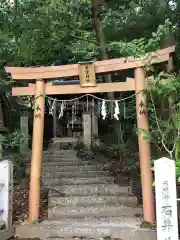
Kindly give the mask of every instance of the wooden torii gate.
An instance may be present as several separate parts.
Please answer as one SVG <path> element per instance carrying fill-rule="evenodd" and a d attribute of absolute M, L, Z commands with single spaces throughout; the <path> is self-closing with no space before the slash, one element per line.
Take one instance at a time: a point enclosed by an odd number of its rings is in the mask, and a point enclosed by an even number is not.
<path fill-rule="evenodd" d="M 32 151 L 29 200 L 29 222 L 30 224 L 39 218 L 40 198 L 40 181 L 42 161 L 43 142 L 44 120 L 45 95 L 76 94 L 82 94 L 104 92 L 136 91 L 136 108 L 138 129 L 143 129 L 147 134 L 148 130 L 148 120 L 146 102 L 146 98 L 142 91 L 145 87 L 145 74 L 144 67 L 147 62 L 144 60 L 130 60 L 122 58 L 118 59 L 106 60 L 88 64 L 86 63 L 61 66 L 39 67 L 35 68 L 17 67 L 5 67 L 6 72 L 11 74 L 13 80 L 18 81 L 30 81 L 34 80 L 36 84 L 29 83 L 27 87 L 16 87 L 12 89 L 12 96 L 22 96 L 35 95 L 35 102 L 34 119 L 33 128 Z M 144 140 L 143 135 L 138 136 L 141 178 L 143 201 L 144 220 L 151 223 L 154 223 L 154 199 L 152 185 L 151 158 L 150 144 L 148 140 Z M 96 84 L 96 79 L 95 74 L 114 72 L 127 69 L 134 69 L 134 78 L 132 79 L 127 78 L 125 82 L 103 83 Z M 168 63 L 171 58 L 171 54 L 175 51 L 175 46 L 149 53 L 153 60 L 153 64 L 160 63 Z M 53 86 L 52 83 L 45 81 L 53 78 L 64 79 L 70 77 L 76 77 L 80 75 L 80 85 Z"/>

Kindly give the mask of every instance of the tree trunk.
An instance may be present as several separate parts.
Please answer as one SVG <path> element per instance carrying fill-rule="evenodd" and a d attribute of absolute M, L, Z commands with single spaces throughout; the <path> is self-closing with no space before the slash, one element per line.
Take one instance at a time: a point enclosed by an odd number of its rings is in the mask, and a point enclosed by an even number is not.
<path fill-rule="evenodd" d="M 106 45 L 105 36 L 103 30 L 103 28 L 101 22 L 99 18 L 100 10 L 100 4 L 99 0 L 92 0 L 92 15 L 93 27 L 96 34 L 97 41 L 99 42 L 100 56 L 101 60 L 108 60 L 108 55 L 106 49 Z M 115 120 L 114 124 L 115 124 L 116 131 L 115 131 L 117 134 L 117 138 L 119 138 L 119 132 L 121 128 L 120 123 L 119 121 Z M 108 74 L 104 76 L 105 82 L 111 83 L 112 81 L 111 74 Z M 114 99 L 114 92 L 109 92 L 108 95 L 108 99 Z M 110 106 L 109 111 L 110 109 L 111 116 L 113 116 L 113 103 L 111 103 Z M 122 136 L 122 133 L 120 133 L 120 136 Z"/>
<path fill-rule="evenodd" d="M 106 49 L 106 45 L 105 36 L 103 30 L 102 25 L 99 19 L 100 7 L 99 0 L 92 0 L 92 13 L 93 27 L 96 34 L 97 41 L 99 42 L 100 54 L 101 60 L 106 60 L 108 59 L 108 55 Z M 111 75 L 112 74 L 107 74 L 105 77 L 105 81 L 108 82 L 112 82 Z M 113 93 L 108 93 L 108 97 L 109 99 L 113 99 L 114 97 L 114 93 L 112 92 Z"/>

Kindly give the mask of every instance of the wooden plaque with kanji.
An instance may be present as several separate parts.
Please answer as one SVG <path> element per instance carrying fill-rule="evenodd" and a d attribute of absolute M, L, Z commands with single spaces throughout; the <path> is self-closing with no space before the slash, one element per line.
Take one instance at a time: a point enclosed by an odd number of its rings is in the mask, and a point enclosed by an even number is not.
<path fill-rule="evenodd" d="M 81 87 L 96 87 L 96 79 L 95 68 L 95 64 L 93 63 L 79 63 L 79 71 L 80 83 Z"/>

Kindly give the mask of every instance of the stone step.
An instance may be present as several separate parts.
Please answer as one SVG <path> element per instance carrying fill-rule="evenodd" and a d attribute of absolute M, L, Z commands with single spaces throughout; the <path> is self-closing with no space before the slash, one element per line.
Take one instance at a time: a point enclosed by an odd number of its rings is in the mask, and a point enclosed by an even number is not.
<path fill-rule="evenodd" d="M 66 157 L 71 156 L 76 156 L 77 154 L 77 152 L 73 150 L 61 150 L 51 149 L 50 151 L 50 149 L 46 151 L 43 151 L 43 156 L 46 156 L 44 155 L 49 156 L 53 155 L 60 156 L 68 156 Z"/>
<path fill-rule="evenodd" d="M 61 160 L 55 159 L 56 160 L 52 159 L 43 159 L 42 164 L 42 166 L 72 166 L 72 167 L 77 165 L 78 166 L 92 166 L 101 165 L 103 164 L 99 164 L 95 162 L 85 161 L 80 160 L 78 159 L 74 160 L 70 160 L 62 159 Z"/>
<path fill-rule="evenodd" d="M 46 186 L 55 186 L 64 185 L 79 184 L 99 184 L 110 183 L 114 183 L 114 178 L 112 177 L 95 177 L 93 178 L 64 178 L 48 179 L 43 179 L 42 177 L 43 184 Z"/>
<path fill-rule="evenodd" d="M 124 226 L 126 227 L 135 226 L 139 226 L 141 223 L 143 219 L 135 217 L 131 217 L 121 216 L 119 217 L 98 217 L 72 218 L 65 218 L 57 220 L 53 219 L 45 220 L 47 221 L 42 222 L 42 225 L 51 225 L 49 224 L 58 225 L 59 223 L 59 226 L 66 225 L 73 226 L 73 225 L 77 226 L 82 227 L 82 228 L 86 226 L 90 227 L 103 227 L 107 226 L 116 227 L 120 227 Z"/>
<path fill-rule="evenodd" d="M 43 166 L 42 169 L 42 173 L 44 172 L 48 173 L 46 172 L 53 172 L 59 170 L 62 172 L 79 172 L 90 171 L 103 170 L 104 167 L 101 165 L 90 165 L 86 166 L 60 166 L 62 167 L 56 166 Z"/>
<path fill-rule="evenodd" d="M 100 205 L 107 204 L 111 205 L 124 204 L 124 205 L 128 204 L 135 205 L 137 204 L 137 200 L 135 196 L 131 195 L 122 195 L 118 196 L 80 196 L 58 197 L 54 197 L 50 196 L 49 199 L 49 206 L 52 207 L 58 205 L 63 207 L 64 206 L 83 205 L 83 206 Z"/>
<path fill-rule="evenodd" d="M 63 160 L 61 159 L 68 160 L 77 160 L 78 158 L 77 157 L 73 155 L 74 156 L 68 155 L 70 156 L 62 155 L 56 155 L 52 154 L 50 155 L 45 155 L 44 154 L 43 159 L 56 159 Z"/>
<path fill-rule="evenodd" d="M 52 154 L 56 155 L 60 154 L 58 155 L 62 154 L 67 156 L 70 155 L 75 155 L 78 153 L 74 150 L 70 150 L 56 149 L 50 149 L 43 151 L 43 155 L 48 155 Z"/>
<path fill-rule="evenodd" d="M 103 166 L 108 169 L 109 166 L 106 164 L 101 164 L 96 161 L 90 161 L 77 159 L 73 160 L 69 160 L 69 159 L 67 160 L 63 158 L 61 159 L 56 159 L 58 158 L 54 159 L 54 158 L 52 159 L 43 159 L 42 161 L 42 165 L 43 167 L 56 166 L 60 166 L 58 167 L 65 166 L 73 166 L 71 167 L 78 166 L 76 167 L 81 166 Z M 31 159 L 26 159 L 24 162 L 26 167 L 30 167 L 31 165 Z"/>
<path fill-rule="evenodd" d="M 42 157 L 45 159 L 61 159 L 70 160 L 74 160 L 78 159 L 76 155 L 65 155 L 61 154 L 63 155 L 59 154 L 61 155 L 57 154 L 59 155 L 55 154 L 51 154 L 49 155 L 43 155 Z"/>
<path fill-rule="evenodd" d="M 49 150 L 50 148 L 53 149 L 57 149 L 57 150 L 59 149 L 64 150 L 60 148 L 62 145 L 65 145 L 69 148 L 66 150 L 74 150 L 73 148 L 76 144 L 77 140 L 71 139 L 73 140 L 66 139 L 62 139 L 64 140 L 60 140 L 56 142 L 50 143 L 48 146 Z"/>
<path fill-rule="evenodd" d="M 116 205 L 97 205 L 95 206 L 71 206 L 63 207 L 57 206 L 50 208 L 49 206 L 48 211 L 48 218 L 50 219 L 54 218 L 59 219 L 65 217 L 77 218 L 84 217 L 118 217 L 123 216 L 130 217 L 134 217 L 137 215 L 142 215 L 142 208 L 134 206 Z"/>
<path fill-rule="evenodd" d="M 77 163 L 81 163 L 82 162 L 83 164 L 83 160 L 81 160 L 75 157 L 62 157 L 64 156 L 60 157 L 54 156 L 47 157 L 43 156 L 42 159 L 42 163 L 53 163 L 55 164 L 59 162 L 63 163 L 64 165 L 69 165 L 73 164 L 73 165 Z M 31 156 L 27 158 L 25 158 L 24 163 L 31 163 Z M 64 164 L 66 163 L 68 163 L 68 164 Z"/>
<path fill-rule="evenodd" d="M 52 196 L 56 195 L 63 196 L 92 196 L 96 195 L 99 196 L 106 196 L 108 195 L 112 196 L 116 196 L 124 194 L 132 194 L 128 186 L 120 186 L 116 184 L 89 184 L 87 185 L 70 185 L 56 186 L 51 189 L 50 188 L 49 195 Z"/>
<path fill-rule="evenodd" d="M 43 153 L 60 153 L 58 152 L 62 153 L 66 153 L 64 154 L 71 153 L 76 153 L 76 150 L 72 149 L 65 149 L 67 150 L 63 149 L 56 150 L 52 149 L 46 149 L 48 150 L 44 150 Z"/>
<path fill-rule="evenodd" d="M 53 157 L 43 157 L 42 163 L 44 164 L 51 163 L 57 164 L 58 163 L 63 163 L 63 164 L 67 162 L 68 163 L 72 164 L 79 163 L 83 163 L 83 160 L 81 160 L 77 158 L 71 158 L 59 157 L 55 157 L 51 156 Z M 30 163 L 31 162 L 31 158 L 26 158 L 24 162 L 26 163 Z"/>
<path fill-rule="evenodd" d="M 135 225 L 135 226 L 132 225 L 131 227 L 122 225 L 121 224 L 117 227 L 106 226 L 98 227 L 85 227 L 81 228 L 75 225 L 70 226 L 68 225 L 64 225 L 60 226 L 59 223 L 55 224 L 47 224 L 31 225 L 20 225 L 16 226 L 16 231 L 15 236 L 22 238 L 29 238 L 30 235 L 32 239 L 33 238 L 39 238 L 43 240 L 66 239 L 68 240 L 72 239 L 76 240 L 79 236 L 79 239 L 94 240 L 100 240 L 100 237 L 104 237 L 104 239 L 121 240 L 121 239 L 126 240 L 155 240 L 157 239 L 155 230 L 142 229 Z"/>
<path fill-rule="evenodd" d="M 48 172 L 43 172 L 42 174 L 42 178 L 46 179 L 61 178 L 65 177 L 69 178 L 76 177 L 93 177 L 108 176 L 111 174 L 107 171 L 85 171 L 81 172 L 77 171 L 68 172 L 56 171 L 52 172 L 54 173 Z"/>
<path fill-rule="evenodd" d="M 45 159 L 62 159 L 69 160 L 67 159 L 72 160 L 70 159 L 74 160 L 78 159 L 76 155 L 67 155 L 59 154 L 61 155 L 57 154 L 59 155 L 55 154 L 51 154 L 47 155 L 48 154 L 41 156 Z"/>

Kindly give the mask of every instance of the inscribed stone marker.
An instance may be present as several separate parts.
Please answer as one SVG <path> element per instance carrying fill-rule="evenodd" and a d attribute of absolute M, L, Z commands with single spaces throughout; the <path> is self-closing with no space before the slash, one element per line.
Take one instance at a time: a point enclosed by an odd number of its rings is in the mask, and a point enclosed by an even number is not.
<path fill-rule="evenodd" d="M 160 159 L 155 161 L 155 185 L 156 201 L 156 205 L 157 227 L 157 240 L 178 240 L 178 226 L 177 209 L 177 205 L 176 182 L 176 178 L 175 165 L 174 161 L 167 158 L 162 158 Z"/>

